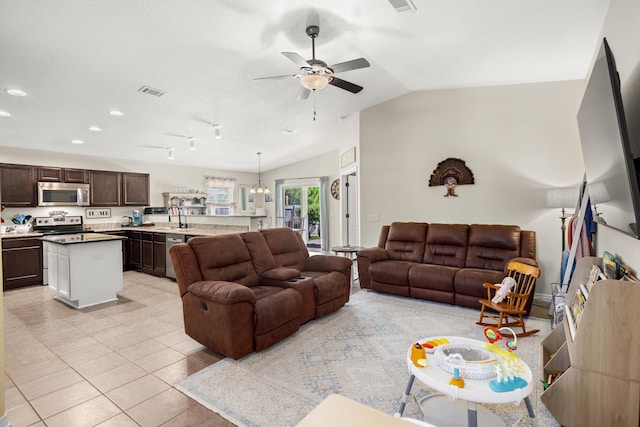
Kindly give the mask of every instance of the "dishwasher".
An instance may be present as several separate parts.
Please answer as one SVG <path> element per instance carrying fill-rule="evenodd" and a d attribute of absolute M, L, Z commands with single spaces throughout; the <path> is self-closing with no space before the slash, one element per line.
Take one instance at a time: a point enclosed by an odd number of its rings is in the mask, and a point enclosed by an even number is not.
<path fill-rule="evenodd" d="M 178 234 L 168 234 L 166 238 L 166 277 L 175 279 L 176 277 L 172 262 L 169 253 L 169 248 L 173 245 L 180 243 L 185 243 L 185 236 Z"/>

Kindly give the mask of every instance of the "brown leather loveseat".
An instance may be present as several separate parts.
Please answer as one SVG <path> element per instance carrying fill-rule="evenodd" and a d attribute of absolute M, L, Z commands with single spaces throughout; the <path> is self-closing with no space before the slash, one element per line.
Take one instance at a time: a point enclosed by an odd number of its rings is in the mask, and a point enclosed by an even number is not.
<path fill-rule="evenodd" d="M 174 245 L 169 250 L 182 300 L 185 332 L 194 339 L 215 352 L 238 359 L 252 352 L 263 350 L 296 332 L 302 323 L 338 310 L 349 300 L 351 269 L 351 260 L 342 257 L 327 255 L 310 256 L 299 234 L 287 227 L 261 231 L 192 238 L 186 243 Z"/>
<path fill-rule="evenodd" d="M 397 295 L 402 295 L 476 308 L 480 307 L 478 300 L 487 296 L 483 283 L 500 283 L 505 276 L 505 267 L 509 261 L 515 260 L 536 266 L 536 237 L 534 231 L 526 231 L 515 225 L 489 225 L 439 224 L 396 222 L 382 228 L 377 247 L 360 250 L 357 257 L 360 287 Z M 528 313 L 532 302 L 530 298 L 526 308 Z"/>

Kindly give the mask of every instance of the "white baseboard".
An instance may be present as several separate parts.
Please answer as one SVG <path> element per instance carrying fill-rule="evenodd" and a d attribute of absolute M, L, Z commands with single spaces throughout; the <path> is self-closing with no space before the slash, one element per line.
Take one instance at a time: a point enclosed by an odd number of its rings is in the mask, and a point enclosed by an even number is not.
<path fill-rule="evenodd" d="M 537 302 L 548 304 L 550 304 L 552 300 L 552 295 L 548 294 L 542 294 L 536 293 L 534 296 L 534 303 Z"/>

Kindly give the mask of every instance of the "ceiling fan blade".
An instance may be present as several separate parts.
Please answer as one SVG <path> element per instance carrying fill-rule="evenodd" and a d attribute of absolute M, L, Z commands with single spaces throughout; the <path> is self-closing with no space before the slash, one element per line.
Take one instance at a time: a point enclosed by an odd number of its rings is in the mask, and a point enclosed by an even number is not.
<path fill-rule="evenodd" d="M 364 88 L 360 86 L 350 82 L 340 79 L 336 77 L 332 77 L 328 83 L 332 85 L 348 91 L 354 93 L 358 93 Z"/>
<path fill-rule="evenodd" d="M 273 79 L 277 79 L 294 78 L 300 78 L 300 75 L 298 74 L 290 74 L 286 75 L 282 75 L 274 76 L 262 77 L 254 78 L 253 80 Z"/>
<path fill-rule="evenodd" d="M 302 67 L 311 67 L 311 65 L 303 58 L 298 54 L 293 52 L 281 52 L 282 54 L 293 62 L 297 64 Z"/>
<path fill-rule="evenodd" d="M 299 91 L 297 96 L 297 100 L 299 101 L 308 99 L 309 96 L 311 91 L 308 89 L 304 87 L 301 87 Z"/>
<path fill-rule="evenodd" d="M 362 58 L 358 58 L 353 60 L 347 61 L 330 66 L 334 73 L 338 73 L 346 71 L 354 70 L 369 67 L 370 63 L 366 59 Z"/>

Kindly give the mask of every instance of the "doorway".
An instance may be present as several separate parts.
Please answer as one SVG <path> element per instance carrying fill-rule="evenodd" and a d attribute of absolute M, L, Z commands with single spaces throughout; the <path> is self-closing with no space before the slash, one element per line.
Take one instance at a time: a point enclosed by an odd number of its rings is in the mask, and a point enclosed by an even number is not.
<path fill-rule="evenodd" d="M 299 232 L 308 248 L 319 250 L 321 249 L 321 239 L 323 231 L 321 225 L 320 194 L 320 186 L 313 184 L 305 184 L 303 185 L 291 185 L 283 186 L 283 216 L 281 219 L 282 224 L 276 226 L 283 226 L 291 228 Z"/>

